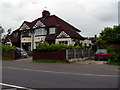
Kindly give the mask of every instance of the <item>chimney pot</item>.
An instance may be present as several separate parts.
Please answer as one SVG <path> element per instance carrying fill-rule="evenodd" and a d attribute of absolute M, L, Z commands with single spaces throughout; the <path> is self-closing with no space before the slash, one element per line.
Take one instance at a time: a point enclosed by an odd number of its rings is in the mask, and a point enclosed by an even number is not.
<path fill-rule="evenodd" d="M 42 17 L 45 18 L 49 16 L 50 16 L 50 12 L 46 10 L 45 9 L 42 13 Z"/>

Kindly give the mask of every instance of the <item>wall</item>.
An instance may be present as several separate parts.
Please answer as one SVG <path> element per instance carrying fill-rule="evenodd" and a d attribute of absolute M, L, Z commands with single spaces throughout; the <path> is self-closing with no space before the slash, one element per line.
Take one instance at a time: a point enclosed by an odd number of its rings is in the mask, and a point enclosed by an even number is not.
<path fill-rule="evenodd" d="M 110 45 L 101 45 L 98 47 L 107 47 L 105 48 L 109 47 L 112 47 L 116 49 L 116 50 L 120 50 L 120 44 L 112 44 Z"/>
<path fill-rule="evenodd" d="M 66 60 L 66 50 L 52 51 L 39 51 L 34 49 L 33 52 L 33 60 L 51 60 L 64 61 Z"/>
<path fill-rule="evenodd" d="M 59 38 L 61 39 L 56 39 L 56 43 L 55 41 L 56 44 L 60 42 L 58 41 L 68 41 L 68 45 L 71 45 L 69 44 L 74 45 L 75 44 L 72 40 L 71 38 Z"/>
<path fill-rule="evenodd" d="M 15 57 L 15 50 L 13 48 L 12 50 L 5 52 L 6 51 L 2 51 L 2 57 L 7 58 L 13 60 L 17 59 Z"/>
<path fill-rule="evenodd" d="M 80 40 L 80 44 L 81 42 L 84 47 L 86 42 L 86 46 L 89 46 L 90 43 L 92 46 L 92 41 L 87 39 L 84 40 Z"/>

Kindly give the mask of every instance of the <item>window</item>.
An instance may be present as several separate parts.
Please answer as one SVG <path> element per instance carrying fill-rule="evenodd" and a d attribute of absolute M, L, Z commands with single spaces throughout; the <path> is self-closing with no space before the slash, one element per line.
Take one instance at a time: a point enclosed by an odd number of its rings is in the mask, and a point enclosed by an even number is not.
<path fill-rule="evenodd" d="M 28 30 L 22 32 L 22 37 L 27 37 L 31 36 L 30 31 Z"/>
<path fill-rule="evenodd" d="M 18 36 L 18 33 L 13 33 L 13 36 L 14 38 Z"/>
<path fill-rule="evenodd" d="M 60 44 L 68 45 L 68 41 L 59 41 Z"/>
<path fill-rule="evenodd" d="M 35 35 L 46 35 L 47 32 L 46 32 L 45 28 L 40 28 L 35 30 Z"/>
<path fill-rule="evenodd" d="M 55 34 L 55 27 L 51 27 L 53 28 L 49 28 L 49 34 Z"/>

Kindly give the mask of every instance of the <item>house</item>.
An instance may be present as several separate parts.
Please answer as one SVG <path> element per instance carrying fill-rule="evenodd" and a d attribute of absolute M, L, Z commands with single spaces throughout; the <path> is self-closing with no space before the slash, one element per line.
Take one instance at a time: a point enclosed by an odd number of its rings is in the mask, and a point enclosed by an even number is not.
<path fill-rule="evenodd" d="M 80 40 L 81 45 L 82 45 L 87 49 L 88 49 L 92 48 L 96 41 L 97 37 L 97 35 L 93 36 L 95 37 L 84 37 L 84 39 L 82 40 Z"/>
<path fill-rule="evenodd" d="M 85 39 L 79 34 L 81 31 L 68 23 L 55 15 L 50 15 L 50 12 L 46 10 L 45 9 L 42 13 L 42 17 L 38 18 L 31 22 L 26 21 L 25 20 L 22 24 L 17 30 L 13 31 L 13 32 L 10 36 L 13 46 L 14 45 L 18 47 L 21 47 L 25 49 L 25 50 L 32 51 L 32 50 L 37 48 L 35 47 L 41 42 L 45 42 L 45 41 L 49 43 L 50 44 L 65 43 L 63 44 L 67 45 L 71 44 L 74 45 L 76 41 L 79 41 Z"/>

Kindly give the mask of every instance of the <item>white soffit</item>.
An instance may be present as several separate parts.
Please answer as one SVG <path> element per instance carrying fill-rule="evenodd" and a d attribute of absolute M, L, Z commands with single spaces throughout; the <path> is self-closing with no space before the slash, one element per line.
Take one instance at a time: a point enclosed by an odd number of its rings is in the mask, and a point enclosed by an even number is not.
<path fill-rule="evenodd" d="M 45 27 L 45 26 L 39 19 L 37 22 L 33 27 L 34 28 L 41 27 Z"/>
<path fill-rule="evenodd" d="M 31 29 L 28 27 L 30 26 L 25 25 L 27 24 L 25 22 L 20 29 L 21 30 Z"/>
<path fill-rule="evenodd" d="M 56 37 L 58 38 L 62 38 L 71 37 L 64 31 L 63 31 Z"/>

